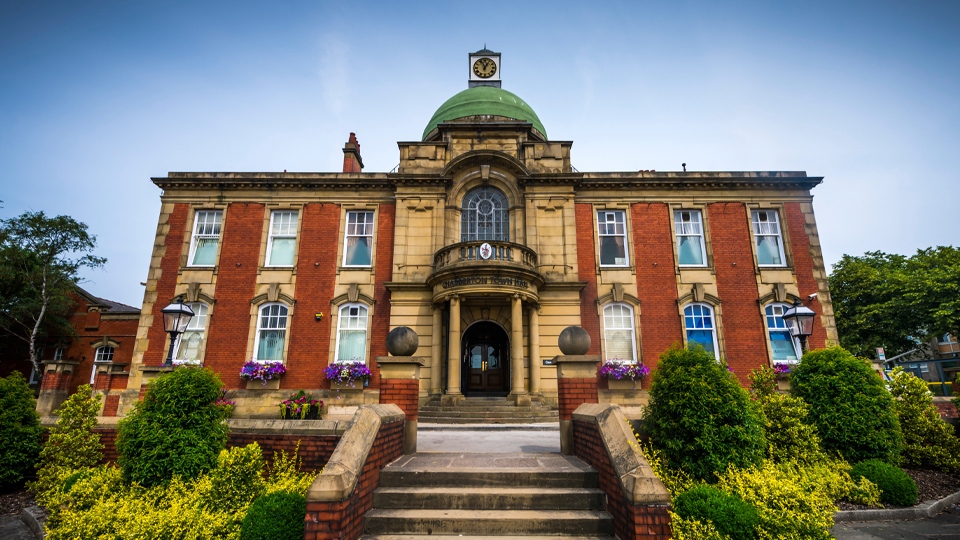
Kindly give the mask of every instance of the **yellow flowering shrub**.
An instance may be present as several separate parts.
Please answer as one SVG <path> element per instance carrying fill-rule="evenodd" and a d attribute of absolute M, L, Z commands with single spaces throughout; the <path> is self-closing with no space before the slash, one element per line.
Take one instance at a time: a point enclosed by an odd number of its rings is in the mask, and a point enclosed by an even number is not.
<path fill-rule="evenodd" d="M 315 476 L 297 471 L 299 460 L 296 453 L 290 456 L 278 452 L 268 479 L 263 478 L 264 465 L 261 448 L 255 443 L 242 448 L 232 448 L 221 452 L 214 469 L 192 481 L 175 477 L 165 485 L 145 487 L 124 480 L 120 468 L 109 466 L 86 470 L 65 490 L 59 490 L 50 498 L 56 503 L 50 506 L 51 515 L 46 525 L 49 540 L 92 538 L 107 540 L 174 539 L 192 540 L 239 539 L 241 524 L 253 500 L 264 493 L 283 490 L 305 494 Z"/>

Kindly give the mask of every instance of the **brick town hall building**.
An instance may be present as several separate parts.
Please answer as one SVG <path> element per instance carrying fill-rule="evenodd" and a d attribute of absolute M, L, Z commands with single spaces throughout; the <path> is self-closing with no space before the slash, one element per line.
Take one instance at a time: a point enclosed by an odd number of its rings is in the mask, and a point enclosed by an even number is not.
<path fill-rule="evenodd" d="M 103 366 L 107 412 L 123 414 L 138 399 L 142 383 L 159 371 L 169 351 L 160 310 L 181 294 L 197 313 L 178 345 L 175 357 L 200 362 L 218 372 L 238 404 L 235 417 L 276 417 L 276 397 L 304 388 L 335 404 L 377 403 L 381 381 L 375 357 L 387 355 L 385 339 L 390 329 L 407 325 L 420 336 L 420 406 L 444 395 L 447 403 L 474 396 L 502 396 L 515 403 L 557 404 L 557 337 L 566 326 L 579 325 L 591 335 L 589 354 L 656 367 L 658 356 L 669 347 L 698 343 L 728 362 L 743 384 L 752 368 L 797 359 L 797 348 L 779 316 L 797 299 L 819 314 L 808 345 L 821 348 L 837 338 L 810 191 L 823 180 L 800 172 L 579 172 L 571 166 L 571 141 L 551 140 L 534 110 L 518 96 L 500 88 L 500 55 L 484 49 L 470 55 L 470 87 L 448 99 L 428 121 L 419 140 L 399 142 L 400 166 L 392 173 L 364 173 L 359 141 L 352 133 L 343 150 L 343 173 L 175 172 L 151 180 L 162 190 L 162 204 L 137 335 L 129 365 Z M 331 362 L 364 360 L 374 373 L 368 388 L 335 397 L 322 372 Z M 287 370 L 276 390 L 239 379 L 240 366 L 250 360 L 283 361 Z M 632 404 L 644 401 L 646 392 L 614 391 L 601 379 L 599 401 Z"/>

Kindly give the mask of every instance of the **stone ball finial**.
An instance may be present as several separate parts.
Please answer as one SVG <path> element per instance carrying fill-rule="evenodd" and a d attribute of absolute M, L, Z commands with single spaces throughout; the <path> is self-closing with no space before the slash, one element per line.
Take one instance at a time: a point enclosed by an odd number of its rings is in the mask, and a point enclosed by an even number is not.
<path fill-rule="evenodd" d="M 569 326 L 560 333 L 558 340 L 558 345 L 561 351 L 565 355 L 586 355 L 591 345 L 591 339 L 587 331 L 579 326 Z"/>
<path fill-rule="evenodd" d="M 409 327 L 401 326 L 390 331 L 386 339 L 386 345 L 389 353 L 394 356 L 411 356 L 417 351 L 419 344 L 419 339 L 417 333 Z"/>

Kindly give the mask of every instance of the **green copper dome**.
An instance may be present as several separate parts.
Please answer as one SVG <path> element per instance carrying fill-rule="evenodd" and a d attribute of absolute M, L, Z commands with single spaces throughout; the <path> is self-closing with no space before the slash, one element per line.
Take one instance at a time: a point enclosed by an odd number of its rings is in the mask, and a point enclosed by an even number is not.
<path fill-rule="evenodd" d="M 440 106 L 428 123 L 423 133 L 423 140 L 441 123 L 465 117 L 490 115 L 504 117 L 531 123 L 536 130 L 546 139 L 547 134 L 539 118 L 532 108 L 516 95 L 499 88 L 487 86 L 478 86 L 463 91 L 453 96 Z"/>

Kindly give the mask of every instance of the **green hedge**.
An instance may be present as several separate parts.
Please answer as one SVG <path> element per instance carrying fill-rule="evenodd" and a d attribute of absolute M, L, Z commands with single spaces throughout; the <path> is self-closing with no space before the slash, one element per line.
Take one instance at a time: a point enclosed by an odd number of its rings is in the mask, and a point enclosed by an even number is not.
<path fill-rule="evenodd" d="M 880 460 L 874 459 L 864 461 L 854 465 L 850 475 L 855 479 L 866 478 L 876 485 L 881 491 L 881 503 L 901 506 L 911 506 L 918 503 L 918 489 L 916 484 L 909 475 L 901 469 Z"/>
<path fill-rule="evenodd" d="M 250 507 L 242 523 L 240 536 L 240 540 L 302 540 L 304 531 L 304 522 L 306 514 L 306 504 L 305 497 L 298 493 L 278 491 L 257 498 Z"/>
<path fill-rule="evenodd" d="M 0 378 L 0 491 L 20 486 L 32 472 L 40 452 L 41 432 L 34 395 L 22 373 L 14 372 L 6 378 Z"/>
<path fill-rule="evenodd" d="M 760 464 L 766 449 L 762 419 L 757 406 L 732 374 L 701 347 L 689 350 L 671 349 L 662 354 L 652 381 L 646 419 L 652 444 L 661 451 L 670 467 L 678 468 L 698 479 L 712 482 L 716 480 L 716 474 L 724 471 L 728 466 L 747 467 Z"/>
<path fill-rule="evenodd" d="M 755 508 L 738 497 L 727 493 L 711 486 L 701 485 L 682 493 L 673 499 L 673 512 L 686 519 L 703 522 L 710 521 L 718 532 L 726 536 L 740 540 L 748 540 L 756 538 L 756 528 L 760 521 L 759 516 Z"/>
<path fill-rule="evenodd" d="M 840 453 L 847 461 L 854 462 L 877 458 L 892 463 L 898 463 L 904 446 L 904 441 L 899 422 L 893 408 L 893 398 L 867 360 L 857 358 L 839 346 L 806 353 L 791 374 L 792 395 L 803 399 L 809 406 L 809 417 L 816 427 L 825 451 Z"/>

